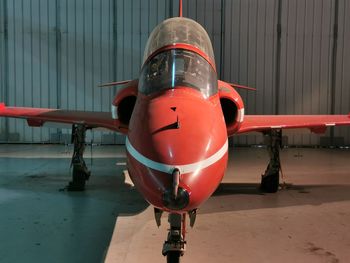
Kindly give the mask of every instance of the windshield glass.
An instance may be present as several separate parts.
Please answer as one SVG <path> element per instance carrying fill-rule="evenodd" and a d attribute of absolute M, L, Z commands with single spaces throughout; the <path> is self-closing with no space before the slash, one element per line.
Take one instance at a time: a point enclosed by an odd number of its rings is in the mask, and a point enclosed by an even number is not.
<path fill-rule="evenodd" d="M 148 95 L 161 90 L 172 89 L 178 86 L 190 87 L 199 90 L 203 95 L 206 98 L 217 93 L 217 77 L 215 72 L 209 63 L 202 57 L 196 53 L 185 50 L 173 49 L 158 54 L 145 64 L 142 70 L 139 85 L 139 91 L 144 94 Z"/>

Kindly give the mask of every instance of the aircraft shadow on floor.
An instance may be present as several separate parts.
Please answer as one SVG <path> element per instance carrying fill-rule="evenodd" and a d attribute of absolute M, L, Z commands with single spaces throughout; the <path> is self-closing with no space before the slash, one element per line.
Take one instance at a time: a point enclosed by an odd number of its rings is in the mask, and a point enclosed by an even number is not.
<path fill-rule="evenodd" d="M 335 185 L 331 184 L 313 185 L 295 185 L 291 184 L 281 185 L 280 190 L 276 193 L 262 193 L 258 183 L 222 183 L 213 195 L 200 209 L 200 213 L 215 213 L 229 211 L 236 211 L 271 208 L 278 208 L 294 206 L 312 205 L 316 206 L 328 203 L 346 201 L 350 200 L 350 185 Z"/>
<path fill-rule="evenodd" d="M 136 189 L 125 183 L 125 177 L 123 172 L 126 168 L 125 165 L 115 165 L 119 163 L 126 163 L 126 158 L 97 158 L 92 161 L 88 159 L 86 161 L 88 167 L 91 171 L 91 176 L 86 185 L 86 190 L 81 192 L 71 192 L 64 190 L 71 178 L 72 169 L 70 167 L 70 160 L 65 158 L 33 159 L 9 159 L 6 158 L 6 166 L 1 164 L 4 168 L 0 173 L 0 186 L 10 189 L 28 191 L 40 193 L 50 193 L 68 196 L 72 198 L 92 198 L 98 200 L 111 201 L 116 204 L 116 213 L 126 215 L 137 214 L 145 210 L 148 205 Z"/>
<path fill-rule="evenodd" d="M 0 158 L 0 207 L 1 213 L 0 224 L 2 228 L 0 258 L 6 262 L 13 262 L 17 255 L 22 253 L 39 262 L 63 262 L 61 258 L 70 258 L 72 262 L 102 262 L 112 236 L 118 216 L 139 214 L 149 206 L 137 190 L 124 183 L 125 179 L 123 173 L 125 166 L 116 166 L 117 162 L 124 163 L 125 159 L 110 158 L 106 159 L 94 159 L 92 167 L 89 160 L 86 160 L 88 168 L 93 172 L 87 184 L 84 192 L 75 192 L 59 191 L 71 181 L 70 159 L 28 159 Z M 8 235 L 15 237 L 9 241 Z M 10 249 L 17 246 L 16 250 Z"/>

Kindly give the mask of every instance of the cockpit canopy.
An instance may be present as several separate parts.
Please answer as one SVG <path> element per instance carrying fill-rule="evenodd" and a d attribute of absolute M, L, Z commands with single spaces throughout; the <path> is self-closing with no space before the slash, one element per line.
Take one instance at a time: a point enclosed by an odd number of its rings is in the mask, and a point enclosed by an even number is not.
<path fill-rule="evenodd" d="M 143 64 L 149 57 L 149 56 L 159 49 L 165 46 L 171 45 L 176 43 L 187 44 L 191 45 L 199 49 L 205 53 L 210 59 L 214 64 L 215 62 L 213 50 L 210 39 L 206 31 L 200 24 L 193 20 L 187 18 L 179 17 L 174 17 L 166 20 L 159 24 L 152 32 L 147 42 L 145 50 L 143 60 Z"/>
<path fill-rule="evenodd" d="M 177 87 L 187 87 L 195 89 L 201 92 L 204 98 L 207 98 L 217 93 L 218 90 L 217 85 L 217 78 L 216 73 L 210 64 L 202 57 L 194 52 L 181 49 L 172 49 L 159 53 L 148 61 L 146 63 L 143 67 L 139 81 L 139 91 L 145 95 L 149 95 L 156 92 L 168 89 L 173 89 Z"/>
<path fill-rule="evenodd" d="M 200 24 L 188 18 L 176 17 L 164 21 L 154 29 L 149 38 L 145 49 L 143 65 L 139 82 L 139 91 L 144 94 L 149 95 L 158 91 L 180 87 L 188 87 L 193 88 L 201 92 L 204 98 L 208 98 L 218 92 L 217 83 L 217 77 L 215 67 L 214 54 L 209 36 Z M 187 44 L 196 48 L 206 54 L 206 57 L 194 51 L 190 50 L 172 47 L 162 50 L 163 47 L 168 47 L 175 44 Z"/>

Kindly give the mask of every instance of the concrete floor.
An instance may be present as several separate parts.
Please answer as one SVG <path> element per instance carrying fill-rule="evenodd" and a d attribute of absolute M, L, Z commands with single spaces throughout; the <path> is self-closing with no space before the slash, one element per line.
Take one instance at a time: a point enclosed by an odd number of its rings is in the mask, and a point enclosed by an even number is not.
<path fill-rule="evenodd" d="M 87 192 L 68 192 L 59 190 L 65 187 L 70 179 L 70 163 L 71 149 L 63 146 L 38 145 L 0 145 L 0 262 L 34 262 L 39 263 L 55 262 L 60 263 L 65 262 L 103 262 L 115 225 L 115 220 L 121 214 L 137 214 L 143 211 L 148 206 L 138 192 L 124 184 L 124 178 L 121 171 L 125 168 L 125 155 L 122 147 L 95 147 L 92 169 L 92 176 L 88 183 Z M 86 152 L 86 164 L 91 168 L 89 148 Z"/>
<path fill-rule="evenodd" d="M 125 161 L 123 148 L 113 146 L 93 148 L 93 175 L 88 183 L 88 190 L 83 193 L 71 193 L 57 191 L 69 181 L 69 159 L 71 152 L 63 146 L 12 146 L 0 145 L 0 262 L 124 262 L 166 262 L 161 255 L 161 247 L 166 237 L 167 221 L 164 215 L 162 227 L 157 230 L 151 209 L 137 192 L 124 183 L 125 178 L 122 173 Z M 259 178 L 266 166 L 267 156 L 265 149 L 238 148 L 231 150 L 229 166 L 223 182 L 215 194 L 200 208 L 195 227 L 188 230 L 187 239 L 188 243 L 187 250 L 182 262 L 350 262 L 350 150 L 308 149 L 287 149 L 281 152 L 286 188 L 275 194 L 261 194 L 258 189 Z M 86 155 L 87 163 L 90 167 L 90 153 L 88 148 Z"/>

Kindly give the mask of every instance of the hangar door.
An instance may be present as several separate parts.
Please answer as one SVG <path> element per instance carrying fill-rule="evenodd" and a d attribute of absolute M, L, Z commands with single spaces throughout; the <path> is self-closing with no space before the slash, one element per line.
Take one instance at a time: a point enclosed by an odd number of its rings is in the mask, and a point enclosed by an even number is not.
<path fill-rule="evenodd" d="M 109 111 L 111 102 L 116 89 L 101 89 L 96 86 L 103 82 L 136 78 L 139 72 L 143 49 L 150 32 L 160 21 L 177 14 L 178 0 L 68 0 L 29 1 L 15 0 L 0 0 L 0 101 L 5 101 L 8 105 L 63 108 L 82 110 Z M 245 101 L 246 114 L 345 114 L 350 112 L 350 74 L 346 74 L 350 68 L 350 38 L 350 1 L 344 0 L 184 0 L 184 15 L 195 19 L 205 27 L 212 40 L 221 79 L 255 87 L 257 92 L 239 91 Z M 0 118 L 0 142 L 70 142 L 70 130 L 55 127 L 39 129 L 26 127 L 26 121 Z M 98 143 L 124 143 L 124 137 L 109 132 L 98 131 L 88 134 L 88 139 Z M 314 134 L 289 135 L 289 143 L 297 145 L 316 145 L 320 143 L 320 137 Z M 343 144 L 350 145 L 350 128 L 338 128 L 325 135 L 337 139 Z M 258 134 L 234 138 L 234 144 L 248 145 L 262 143 L 262 138 Z"/>

